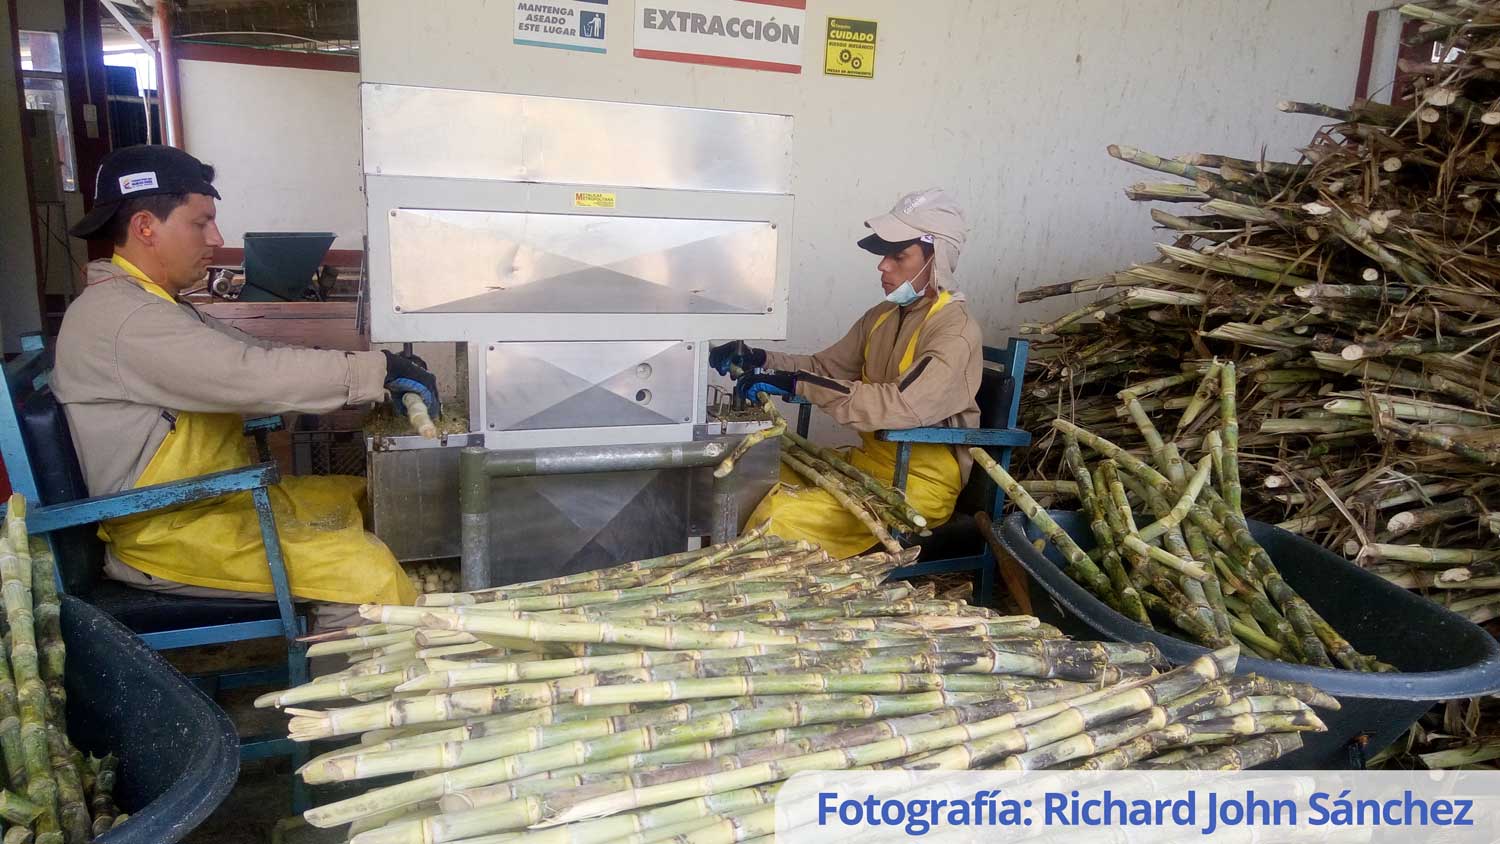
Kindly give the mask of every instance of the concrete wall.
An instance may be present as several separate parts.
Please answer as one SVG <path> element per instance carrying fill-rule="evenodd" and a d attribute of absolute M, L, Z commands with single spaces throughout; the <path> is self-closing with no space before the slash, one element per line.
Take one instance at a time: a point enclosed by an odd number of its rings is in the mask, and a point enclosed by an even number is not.
<path fill-rule="evenodd" d="M 41 321 L 36 285 L 36 263 L 26 186 L 26 168 L 20 123 L 21 109 L 17 78 L 19 57 L 12 55 L 0 61 L 0 220 L 5 221 L 0 226 L 0 348 L 7 352 L 19 352 L 19 338 L 22 333 L 39 330 Z M 4 34 L 5 51 L 10 52 L 10 32 L 12 25 L 8 4 L 0 2 L 0 33 Z"/>
<path fill-rule="evenodd" d="M 219 208 L 219 225 L 229 247 L 240 247 L 246 231 L 331 231 L 339 234 L 333 249 L 360 249 L 365 226 L 360 157 L 359 76 L 355 73 L 259 66 L 210 61 L 180 61 L 179 66 L 186 150 L 217 168 L 216 186 L 224 198 Z"/>

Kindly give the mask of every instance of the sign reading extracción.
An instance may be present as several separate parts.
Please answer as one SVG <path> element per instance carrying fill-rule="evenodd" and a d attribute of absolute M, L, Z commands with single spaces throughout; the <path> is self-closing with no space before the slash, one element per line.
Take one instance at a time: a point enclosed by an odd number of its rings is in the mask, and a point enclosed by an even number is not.
<path fill-rule="evenodd" d="M 828 17 L 825 59 L 825 74 L 830 75 L 873 79 L 878 25 L 876 21 L 848 18 Z"/>
<path fill-rule="evenodd" d="M 638 0 L 636 7 L 634 56 L 642 58 L 792 73 L 801 73 L 806 0 Z"/>
<path fill-rule="evenodd" d="M 605 54 L 606 15 L 608 0 L 516 0 L 513 42 L 518 45 L 547 47 Z"/>

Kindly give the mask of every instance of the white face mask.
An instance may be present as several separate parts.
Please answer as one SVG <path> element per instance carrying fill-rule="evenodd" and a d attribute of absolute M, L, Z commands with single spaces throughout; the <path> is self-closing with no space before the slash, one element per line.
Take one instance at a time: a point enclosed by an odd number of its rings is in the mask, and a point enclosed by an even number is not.
<path fill-rule="evenodd" d="M 908 280 L 885 296 L 885 301 L 904 307 L 917 301 L 921 298 L 921 294 L 914 287 L 912 282 L 923 274 L 934 259 L 930 257 L 914 277 Z"/>

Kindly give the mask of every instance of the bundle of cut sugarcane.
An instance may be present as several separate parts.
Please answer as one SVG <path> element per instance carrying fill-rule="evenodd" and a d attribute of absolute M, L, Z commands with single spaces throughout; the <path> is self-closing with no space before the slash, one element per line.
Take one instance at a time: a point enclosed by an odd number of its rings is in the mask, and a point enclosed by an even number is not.
<path fill-rule="evenodd" d="M 1232 362 L 1214 361 L 1202 379 L 1218 382 L 1218 425 L 1199 438 L 1202 454 L 1196 465 L 1189 462 L 1187 444 L 1166 439 L 1134 390 L 1120 393 L 1124 411 L 1148 446 L 1147 460 L 1084 428 L 1061 419 L 1052 422 L 1063 443 L 1063 461 L 1096 543 L 1089 554 L 1041 508 L 1025 486 L 996 464 L 982 449 L 973 449 L 974 458 L 1066 558 L 1068 575 L 1117 611 L 1148 627 L 1164 625 L 1178 635 L 1212 648 L 1238 643 L 1269 659 L 1364 671 L 1389 669 L 1374 657 L 1360 654 L 1282 579 L 1269 555 L 1252 538 L 1243 510 L 1236 368 Z M 1084 445 L 1102 458 L 1091 466 L 1082 456 Z M 1141 526 L 1136 513 L 1149 514 L 1154 520 Z"/>
<path fill-rule="evenodd" d="M 450 561 L 420 561 L 412 563 L 403 563 L 403 569 L 417 594 L 456 592 L 461 588 L 461 576 L 458 566 Z"/>
<path fill-rule="evenodd" d="M 113 799 L 117 762 L 111 755 L 99 760 L 82 755 L 70 742 L 66 733 L 65 646 L 63 640 L 53 558 L 45 541 L 30 538 L 25 526 L 26 502 L 20 494 L 10 497 L 0 542 L 0 591 L 3 595 L 6 646 L 0 649 L 0 791 L 0 819 L 4 819 L 4 844 L 84 844 L 127 819 L 116 810 Z"/>
<path fill-rule="evenodd" d="M 1245 505 L 1248 515 L 1305 535 L 1479 623 L 1500 618 L 1500 561 L 1494 529 L 1500 505 L 1500 262 L 1492 233 L 1500 228 L 1500 181 L 1494 178 L 1500 128 L 1500 1 L 1467 0 L 1459 4 L 1423 3 L 1402 8 L 1423 26 L 1418 39 L 1439 40 L 1452 61 L 1402 65 L 1407 77 L 1395 107 L 1361 100 L 1347 109 L 1286 101 L 1282 111 L 1331 117 L 1296 164 L 1191 153 L 1171 160 L 1121 145 L 1108 150 L 1114 157 L 1191 183 L 1135 185 L 1126 192 L 1140 201 L 1196 201 L 1203 213 L 1189 216 L 1153 209 L 1151 217 L 1177 238 L 1158 247 L 1161 259 L 1107 275 L 1023 292 L 1021 302 L 1082 293 L 1088 304 L 1027 331 L 1044 337 L 1032 349 L 1022 420 L 1035 430 L 1065 418 L 1140 454 L 1147 445 L 1114 397 L 1122 388 L 1134 391 L 1146 413 L 1182 411 L 1174 437 L 1195 445 L 1212 425 L 1219 380 L 1205 377 L 1215 356 L 1238 363 Z M 1060 441 L 1052 437 L 1024 455 L 1021 474 L 1029 480 L 1062 476 Z M 1044 503 L 1063 500 L 1070 488 L 1041 490 Z"/>
<path fill-rule="evenodd" d="M 1369 767 L 1398 766 L 1408 768 L 1500 770 L 1500 697 L 1447 701 L 1433 708 L 1408 732 L 1407 736 L 1371 759 Z"/>
<path fill-rule="evenodd" d="M 257 702 L 289 708 L 291 737 L 302 741 L 360 735 L 360 743 L 321 754 L 299 771 L 308 783 L 346 782 L 408 774 L 412 777 L 313 809 L 304 817 L 316 827 L 350 824 L 350 840 L 359 844 L 480 840 L 540 842 L 667 841 L 732 842 L 769 834 L 771 800 L 782 782 L 799 771 L 919 766 L 932 769 L 1121 767 L 1160 758 L 1198 765 L 1256 764 L 1300 747 L 1300 732 L 1323 728 L 1309 706 L 1336 707 L 1337 702 L 1312 688 L 1231 674 L 1239 652 L 1233 646 L 1164 674 L 1160 652 L 1148 645 L 1072 641 L 1030 616 L 1002 617 L 984 609 L 934 599 L 929 588 L 885 582 L 886 573 L 916 556 L 882 552 L 835 562 L 818 550 L 764 537 L 759 529 L 732 543 L 594 572 L 462 594 L 425 596 L 418 607 L 365 606 L 367 625 L 320 638 L 313 651 L 350 655 L 348 669 Z"/>
<path fill-rule="evenodd" d="M 723 477 L 732 472 L 736 464 L 750 449 L 764 441 L 777 437 L 783 439 L 780 462 L 809 485 L 827 492 L 848 512 L 855 516 L 887 551 L 894 553 L 903 550 L 899 537 L 910 535 L 929 535 L 926 518 L 906 501 L 904 492 L 877 478 L 849 462 L 836 450 L 816 445 L 789 429 L 785 420 L 768 397 L 761 406 L 772 422 L 771 426 L 743 438 L 714 472 L 716 477 Z"/>

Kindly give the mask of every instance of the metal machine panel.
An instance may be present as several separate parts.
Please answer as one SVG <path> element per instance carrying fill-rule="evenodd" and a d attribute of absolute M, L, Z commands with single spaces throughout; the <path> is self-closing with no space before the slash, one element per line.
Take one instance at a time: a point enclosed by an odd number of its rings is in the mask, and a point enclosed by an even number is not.
<path fill-rule="evenodd" d="M 361 85 L 364 128 L 364 165 L 366 174 L 567 184 L 617 185 L 653 188 L 771 193 L 790 192 L 791 116 L 367 83 Z"/>
<path fill-rule="evenodd" d="M 689 473 L 686 469 L 498 479 L 490 484 L 490 571 L 476 582 L 500 585 L 580 572 L 684 550 L 687 545 Z"/>
<path fill-rule="evenodd" d="M 697 396 L 694 387 L 698 356 L 694 343 L 647 341 L 602 343 L 492 343 L 485 348 L 485 430 L 523 430 L 618 426 L 672 425 L 692 422 Z"/>
<path fill-rule="evenodd" d="M 548 552 L 561 555 L 551 561 L 568 568 L 542 569 L 538 578 L 582 568 L 653 556 L 658 547 L 678 548 L 687 536 L 710 536 L 721 542 L 739 533 L 753 508 L 778 480 L 779 442 L 773 439 L 751 450 L 725 482 L 713 483 L 712 468 L 494 480 L 491 486 L 492 567 L 510 582 L 524 578 L 516 573 L 521 566 L 542 565 Z M 367 464 L 374 531 L 402 562 L 459 556 L 460 520 L 458 494 L 459 455 L 463 446 L 481 444 L 477 433 L 434 441 L 415 436 L 377 437 L 368 440 Z M 721 425 L 674 433 L 673 441 L 722 437 Z M 659 510 L 665 501 L 678 507 L 665 517 Z M 640 528 L 643 536 L 631 539 L 626 528 Z M 600 563 L 599 549 L 608 549 L 611 559 Z M 633 523 L 637 518 L 662 521 Z"/>
<path fill-rule="evenodd" d="M 572 312 L 631 314 L 702 313 L 763 314 L 772 306 L 776 283 L 777 235 L 769 221 L 715 220 L 400 208 L 388 214 L 394 308 L 404 313 L 552 313 L 563 307 Z"/>
<path fill-rule="evenodd" d="M 367 180 L 372 338 L 378 342 L 425 341 L 536 341 L 773 339 L 785 337 L 791 254 L 792 196 L 615 188 L 616 208 L 578 210 L 572 186 L 370 175 Z"/>

